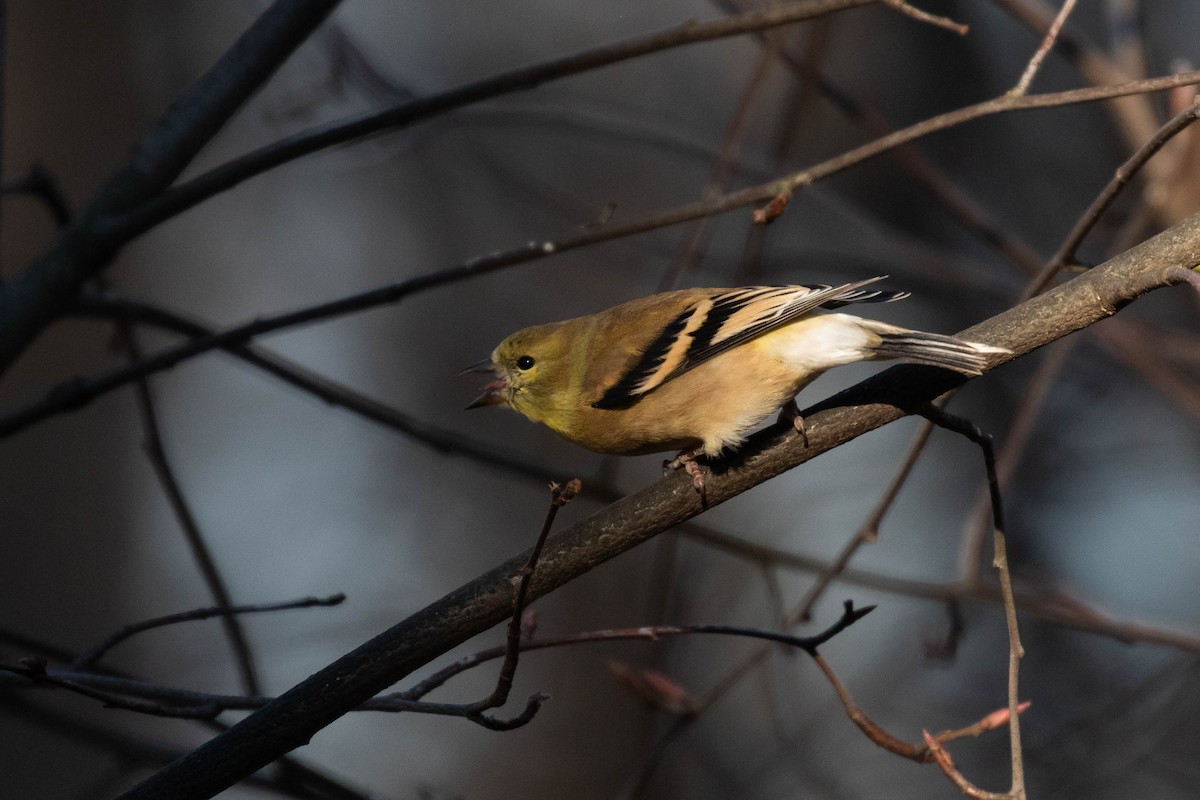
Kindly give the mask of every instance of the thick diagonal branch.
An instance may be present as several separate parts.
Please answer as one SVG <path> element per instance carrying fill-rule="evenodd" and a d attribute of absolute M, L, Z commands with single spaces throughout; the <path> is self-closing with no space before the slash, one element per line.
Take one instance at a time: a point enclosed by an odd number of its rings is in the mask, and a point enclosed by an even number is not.
<path fill-rule="evenodd" d="M 521 554 L 454 591 L 334 662 L 224 733 L 128 792 L 125 798 L 208 798 L 307 741 L 326 725 L 436 657 L 508 617 L 512 608 L 515 577 L 529 556 Z M 1101 320 L 1153 289 L 1180 282 L 1182 273 L 1200 264 L 1200 213 L 1098 268 L 965 331 L 964 337 L 1009 348 L 1015 358 Z M 898 418 L 963 382 L 962 376 L 930 368 L 897 366 L 804 412 L 809 423 L 810 446 L 771 430 L 750 441 L 746 458 L 736 466 L 712 476 L 706 482 L 708 505 L 716 505 L 816 456 Z M 702 512 L 689 478 L 676 473 L 603 509 L 548 541 L 530 590 L 530 599 L 546 594 L 609 559 Z"/>
<path fill-rule="evenodd" d="M 175 102 L 162 117 L 153 131 L 135 148 L 128 161 L 109 180 L 81 215 L 59 235 L 52 247 L 11 284 L 0 288 L 0 373 L 24 350 L 41 328 L 62 309 L 86 279 L 108 263 L 123 242 L 107 233 L 106 221 L 113 215 L 130 211 L 164 192 L 198 153 L 254 91 L 260 87 L 336 6 L 339 0 L 277 0 L 184 96 Z"/>

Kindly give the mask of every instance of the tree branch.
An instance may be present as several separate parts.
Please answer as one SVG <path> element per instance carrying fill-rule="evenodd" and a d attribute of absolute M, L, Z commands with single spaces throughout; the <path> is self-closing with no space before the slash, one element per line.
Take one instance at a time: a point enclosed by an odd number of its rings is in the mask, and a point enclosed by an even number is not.
<path fill-rule="evenodd" d="M 665 50 L 782 26 L 851 8 L 873 4 L 880 0 L 808 0 L 774 5 L 769 8 L 705 22 L 689 22 L 674 28 L 595 47 L 512 69 L 441 92 L 402 102 L 385 109 L 333 122 L 302 131 L 244 155 L 180 185 L 118 223 L 124 237 L 133 236 L 212 197 L 258 175 L 309 154 L 384 131 L 396 131 L 464 106 L 520 91 L 531 90 L 544 83 Z"/>
<path fill-rule="evenodd" d="M 513 581 L 529 557 L 523 553 L 443 597 L 324 668 L 240 723 L 124 794 L 125 800 L 169 796 L 182 800 L 208 798 L 281 755 L 306 743 L 316 732 L 429 661 L 509 616 L 515 592 Z M 1200 265 L 1200 213 L 1122 255 L 1058 287 L 963 332 L 964 338 L 1007 347 L 1015 358 L 1105 318 L 1150 290 L 1182 281 L 1181 269 Z M 965 381 L 963 376 L 927 367 L 897 366 L 802 413 L 809 422 L 810 447 L 776 430 L 768 430 L 748 441 L 745 458 L 710 476 L 706 482 L 708 506 L 716 505 L 814 457 L 896 419 Z M 596 513 L 548 541 L 528 593 L 531 599 L 544 595 L 602 563 L 703 511 L 688 476 L 676 472 Z"/>
<path fill-rule="evenodd" d="M 127 163 L 112 176 L 81 216 L 58 237 L 48 251 L 33 262 L 15 282 L 0 289 L 0 372 L 4 371 L 90 276 L 108 264 L 124 240 L 113 237 L 105 221 L 112 215 L 129 211 L 163 192 L 251 94 L 260 87 L 336 6 L 339 0 L 277 0 L 185 95 L 168 108 L 152 133 L 137 146 Z"/>

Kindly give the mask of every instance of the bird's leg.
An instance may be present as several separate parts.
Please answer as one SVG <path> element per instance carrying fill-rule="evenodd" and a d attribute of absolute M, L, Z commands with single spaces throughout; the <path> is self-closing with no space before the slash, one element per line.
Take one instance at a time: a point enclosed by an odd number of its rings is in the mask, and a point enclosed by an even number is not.
<path fill-rule="evenodd" d="M 779 423 L 789 422 L 801 437 L 805 447 L 809 447 L 809 442 L 804 420 L 800 413 L 799 409 L 794 398 L 781 407 L 778 419 Z"/>
<path fill-rule="evenodd" d="M 698 448 L 691 450 L 683 450 L 673 459 L 664 462 L 664 472 L 676 469 L 683 468 L 687 474 L 691 476 L 694 488 L 703 496 L 705 487 L 703 474 L 696 460 L 702 449 Z"/>

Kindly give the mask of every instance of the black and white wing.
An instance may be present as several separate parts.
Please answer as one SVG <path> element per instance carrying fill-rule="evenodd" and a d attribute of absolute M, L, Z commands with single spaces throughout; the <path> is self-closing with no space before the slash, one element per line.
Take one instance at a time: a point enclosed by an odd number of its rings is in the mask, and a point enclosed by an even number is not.
<path fill-rule="evenodd" d="M 728 350 L 778 328 L 789 324 L 818 308 L 834 308 L 853 303 L 870 302 L 889 302 L 907 297 L 909 293 L 862 289 L 867 285 L 883 280 L 885 275 L 839 286 L 809 285 L 750 287 L 727 290 L 700 298 L 669 322 L 616 381 L 592 407 L 602 409 L 618 408 L 629 404 L 671 379 Z"/>

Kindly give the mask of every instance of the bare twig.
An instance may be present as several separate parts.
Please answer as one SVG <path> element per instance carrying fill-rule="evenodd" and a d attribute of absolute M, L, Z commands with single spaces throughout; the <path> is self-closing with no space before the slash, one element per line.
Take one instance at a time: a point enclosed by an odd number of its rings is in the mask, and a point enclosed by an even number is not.
<path fill-rule="evenodd" d="M 1171 139 L 1189 127 L 1200 115 L 1200 97 L 1164 125 L 1120 166 L 1112 178 L 1099 193 L 1076 223 L 1059 248 L 1036 277 L 1025 289 L 1021 299 L 1026 299 L 1040 293 L 1062 269 L 1075 263 L 1079 247 L 1122 191 L 1155 154 Z"/>
<path fill-rule="evenodd" d="M 4 371 L 89 278 L 109 263 L 123 241 L 113 239 L 101 223 L 108 215 L 129 211 L 154 197 L 167 188 L 232 115 L 332 11 L 338 0 L 276 0 L 194 86 L 169 108 L 152 131 L 134 150 L 129 162 L 110 178 L 84 211 L 16 280 L 0 289 L 0 372 Z"/>
<path fill-rule="evenodd" d="M 541 481 L 548 470 L 545 466 L 519 457 L 506 450 L 492 449 L 447 430 L 437 428 L 347 386 L 315 372 L 269 350 L 256 345 L 228 345 L 221 350 L 333 406 L 343 408 L 366 419 L 408 436 L 439 453 L 465 456 L 520 476 Z M 216 334 L 212 327 L 158 306 L 126 300 L 107 292 L 101 294 L 87 294 L 74 304 L 72 313 L 108 319 L 125 319 L 180 334 L 193 339 Z"/>
<path fill-rule="evenodd" d="M 1069 595 L 1041 587 L 1030 587 L 1015 594 L 1015 602 L 1022 615 L 1049 623 L 1110 638 L 1118 642 L 1154 644 L 1193 654 L 1200 654 L 1200 635 L 1118 619 Z M 922 599 L 938 603 L 963 602 L 1004 603 L 998 586 L 986 585 L 979 581 L 946 583 L 909 580 L 848 567 L 838 578 L 842 582 L 900 596 Z M 701 526 L 691 524 L 681 529 L 682 533 L 694 541 L 756 564 L 771 564 L 782 568 L 817 573 L 828 570 L 831 565 L 820 559 L 751 542 Z"/>
<path fill-rule="evenodd" d="M 0 695 L 0 705 L 9 719 L 18 718 L 27 723 L 90 749 L 108 754 L 125 767 L 158 768 L 175 760 L 185 753 L 185 749 L 166 746 L 157 741 L 131 736 L 114 727 L 97 725 L 75 716 L 68 716 L 45 704 L 35 705 L 12 691 Z M 322 798 L 329 800 L 371 800 L 367 794 L 351 788 L 290 759 L 286 774 L 273 770 L 265 770 L 246 779 L 241 785 L 263 790 L 275 796 L 311 800 Z"/>
<path fill-rule="evenodd" d="M 1052 347 L 1048 355 L 1043 359 L 1030 379 L 1018 405 L 1012 414 L 1009 426 L 997 456 L 998 483 L 1003 487 L 1011 481 L 1022 453 L 1031 436 L 1040 414 L 1071 353 L 1075 351 L 1079 339 L 1069 339 Z M 960 543 L 959 574 L 963 583 L 978 582 L 981 578 L 981 567 L 983 544 L 986 538 L 991 506 L 989 490 L 985 488 L 978 496 L 967 518 Z"/>
<path fill-rule="evenodd" d="M 114 223 L 118 238 L 129 239 L 168 218 L 268 170 L 317 151 L 386 130 L 394 131 L 463 106 L 514 92 L 528 90 L 554 80 L 669 49 L 785 25 L 847 9 L 872 4 L 879 0 L 809 0 L 774 5 L 770 8 L 701 23 L 691 22 L 671 29 L 592 48 L 503 72 L 435 94 L 398 104 L 384 110 L 326 124 L 293 135 L 245 155 L 179 185 L 137 211 Z"/>
<path fill-rule="evenodd" d="M 244 720 L 124 794 L 125 800 L 169 796 L 182 800 L 199 800 L 214 794 L 303 743 L 328 724 L 468 638 L 511 616 L 514 591 L 510 578 L 528 560 L 525 553 L 482 575 L 335 661 Z M 1179 281 L 1169 268 L 1200 263 L 1200 215 L 1196 215 L 1107 263 L 960 334 L 964 338 L 1009 348 L 1012 359 L 1107 317 L 1142 294 Z M 907 410 L 934 399 L 965 380 L 960 376 L 926 368 L 897 366 L 802 413 L 813 424 L 808 447 L 776 429 L 750 438 L 738 467 L 710 476 L 705 487 L 712 507 L 855 437 L 901 417 Z M 548 540 L 529 596 L 539 597 L 703 510 L 687 476 L 675 473 L 593 515 Z"/>
<path fill-rule="evenodd" d="M 422 702 L 412 697 L 397 694 L 363 706 L 370 709 L 412 711 L 463 717 L 496 731 L 512 730 L 530 722 L 548 697 L 540 693 L 530 696 L 523 712 L 515 717 L 505 720 L 485 715 L 485 711 L 502 706 L 506 703 L 513 684 L 520 653 L 526 644 L 522 639 L 522 622 L 530 585 L 533 578 L 545 543 L 559 510 L 574 499 L 581 490 L 581 481 L 573 479 L 563 486 L 552 482 L 550 486 L 551 497 L 546 517 L 537 540 L 526 561 L 513 579 L 515 590 L 512 613 L 507 629 L 506 643 L 503 649 L 504 660 L 498 675 L 496 685 L 490 695 L 476 702 L 460 704 Z"/>
<path fill-rule="evenodd" d="M 1128 74 L 1104 52 L 1070 30 L 1068 25 L 1057 37 L 1062 56 L 1071 63 L 1085 80 L 1094 85 L 1118 83 L 1141 77 Z M 1127 97 L 1112 100 L 1104 105 L 1129 148 L 1134 150 L 1152 135 L 1160 123 L 1153 106 L 1145 97 Z M 999 6 L 1039 36 L 1044 36 L 1053 24 L 1056 14 L 1054 10 L 1039 0 L 992 0 Z"/>
<path fill-rule="evenodd" d="M 1009 93 L 1012 97 L 1020 97 L 1025 95 L 1034 77 L 1038 71 L 1044 59 L 1056 41 L 1063 25 L 1076 3 L 1076 0 L 1064 0 L 1063 6 L 1047 31 L 1041 43 L 1028 63 L 1018 82 Z"/>
<path fill-rule="evenodd" d="M 235 615 L 273 612 L 277 611 L 317 607 L 328 607 L 338 605 L 345 600 L 345 595 L 341 593 L 322 598 L 309 597 L 296 600 L 270 604 L 229 605 L 191 610 L 153 618 L 122 627 L 91 648 L 72 660 L 70 666 L 72 670 L 81 671 L 90 669 L 111 650 L 117 645 L 136 635 L 149 630 L 185 622 L 205 620 L 215 617 L 224 618 Z"/>
<path fill-rule="evenodd" d="M 773 631 L 741 626 L 713 625 L 661 625 L 594 631 L 546 640 L 521 642 L 520 650 L 527 651 L 579 644 L 631 640 L 655 641 L 682 635 L 724 635 L 767 640 L 800 649 L 812 655 L 823 645 L 874 610 L 874 606 L 855 608 L 851 602 L 843 604 L 843 615 L 833 624 L 814 636 L 804 637 Z M 431 675 L 409 689 L 387 696 L 408 700 L 420 699 L 452 678 L 480 664 L 505 656 L 508 647 L 496 647 L 463 657 Z"/>
<path fill-rule="evenodd" d="M 977 722 L 962 728 L 943 731 L 934 736 L 925 735 L 925 741 L 921 744 L 913 744 L 898 738 L 884 729 L 864 712 L 823 657 L 816 653 L 812 658 L 834 690 L 848 718 L 876 745 L 894 754 L 919 763 L 927 763 L 936 759 L 934 746 L 961 738 L 977 736 L 1008 723 L 1010 713 L 1007 708 L 988 714 Z M 1029 704 L 1021 704 L 1020 711 L 1025 711 Z"/>
<path fill-rule="evenodd" d="M 148 378 L 144 377 L 135 382 L 137 403 L 144 433 L 144 448 L 175 516 L 203 580 L 218 608 L 228 611 L 219 617 L 234 655 L 234 659 L 246 694 L 257 695 L 262 692 L 253 654 L 238 615 L 229 611 L 234 605 L 224 579 L 168 458 L 161 433 L 156 406 Z M 143 357 L 132 325 L 127 318 L 117 320 L 117 331 L 124 344 L 132 363 L 137 364 Z"/>
<path fill-rule="evenodd" d="M 798 606 L 786 619 L 790 621 L 806 621 L 810 618 L 813 607 L 833 580 L 843 573 L 854 555 L 862 545 L 877 542 L 881 521 L 890 509 L 924 449 L 932 431 L 933 424 L 925 421 L 914 439 L 902 463 L 871 513 L 827 570 L 823 571 Z"/>
<path fill-rule="evenodd" d="M 709 179 L 701 196 L 706 199 L 726 193 L 747 134 L 752 110 L 766 83 L 766 78 L 778 51 L 777 39 L 772 37 L 769 44 L 760 50 L 758 61 L 740 96 L 738 103 L 727 123 L 719 156 L 712 166 Z M 672 261 L 660 280 L 659 290 L 664 291 L 675 287 L 683 274 L 694 268 L 701 258 L 712 228 L 713 217 L 707 215 L 688 226 Z"/>
<path fill-rule="evenodd" d="M 997 474 L 991 437 L 968 420 L 947 413 L 933 404 L 927 404 L 919 412 L 936 425 L 959 434 L 978 445 L 983 453 L 992 507 L 994 543 L 995 551 L 993 565 L 998 572 L 1004 604 L 1009 640 L 1008 675 L 1008 697 L 1010 744 L 1012 768 L 1012 786 L 1007 796 L 1015 800 L 1025 800 L 1024 771 L 1019 722 L 1020 702 L 1018 691 L 1019 664 L 1024 652 L 1019 636 L 1017 614 L 1006 551 L 1005 527 L 999 480 Z M 943 758 L 938 759 L 944 770 Z"/>
<path fill-rule="evenodd" d="M 187 719 L 211 719 L 220 714 L 222 710 L 236 705 L 236 701 L 227 705 L 215 700 L 202 700 L 190 703 L 180 702 L 165 703 L 140 699 L 130 693 L 112 691 L 96 688 L 92 685 L 97 679 L 109 683 L 123 680 L 118 678 L 87 679 L 88 675 L 82 680 L 58 670 L 49 670 L 44 663 L 36 659 L 22 659 L 21 665 L 0 664 L 0 672 L 6 672 L 26 678 L 33 684 L 55 686 L 101 702 L 107 707 L 116 708 L 153 716 Z"/>
<path fill-rule="evenodd" d="M 586 632 L 556 639 L 537 641 L 507 640 L 506 644 L 464 657 L 406 691 L 370 699 L 359 706 L 356 711 L 409 712 L 462 717 L 493 730 L 511 730 L 530 721 L 547 698 L 544 694 L 531 695 L 522 714 L 510 719 L 496 719 L 481 712 L 505 703 L 519 652 L 574 645 L 625 640 L 657 641 L 682 635 L 718 635 L 767 640 L 800 649 L 815 657 L 819 648 L 870 613 L 875 607 L 856 608 L 848 600 L 839 619 L 815 636 L 803 637 L 749 627 L 722 625 L 672 625 Z M 25 659 L 17 666 L 0 664 L 0 669 L 33 683 L 54 686 L 101 701 L 108 706 L 156 716 L 192 719 L 210 719 L 225 711 L 258 709 L 275 699 L 270 697 L 214 694 L 161 685 L 122 676 L 102 674 L 85 669 L 83 655 L 67 669 L 49 668 L 43 659 Z M 419 699 L 458 674 L 499 657 L 504 659 L 496 691 L 480 702 L 464 704 L 426 702 Z"/>
<path fill-rule="evenodd" d="M 777 181 L 737 191 L 711 200 L 689 204 L 632 222 L 577 232 L 554 240 L 532 241 L 520 247 L 473 258 L 456 266 L 298 310 L 261 318 L 151 355 L 138 366 L 116 369 L 88 378 L 78 378 L 53 388 L 40 402 L 0 418 L 0 439 L 48 417 L 82 407 L 97 397 L 148 374 L 172 368 L 179 363 L 204 352 L 241 344 L 262 334 L 398 302 L 415 293 L 600 242 L 620 238 L 765 201 L 784 191 L 792 191 L 886 152 L 915 139 L 978 118 L 1014 110 L 1053 107 L 1200 82 L 1200 70 L 1113 87 L 1089 88 L 1018 98 L 999 98 L 934 117 Z"/>
<path fill-rule="evenodd" d="M 0 702 L 7 712 L 19 714 L 34 724 L 97 749 L 114 753 L 123 762 L 130 766 L 144 763 L 156 767 L 169 763 L 184 754 L 187 750 L 174 750 L 124 736 L 117 731 L 93 725 L 77 717 L 62 716 L 49 707 L 25 704 L 15 692 L 2 692 Z M 273 767 L 247 779 L 243 784 L 260 785 L 280 795 L 314 800 L 321 797 L 330 800 L 367 800 L 366 794 L 290 756 L 284 756 L 274 762 Z M 0 635 L 25 651 L 46 654 L 58 661 L 73 662 L 77 655 L 47 642 L 0 631 Z M 196 720 L 217 733 L 227 730 L 228 726 L 214 720 Z M 125 677 L 104 669 L 102 676 L 94 672 L 80 674 L 83 680 L 106 676 Z"/>
<path fill-rule="evenodd" d="M 926 731 L 922 732 L 931 755 L 946 776 L 968 797 L 978 800 L 1009 800 L 1013 797 L 1013 793 L 997 793 L 984 790 L 976 786 L 957 770 L 947 750 L 933 737 Z"/>
<path fill-rule="evenodd" d="M 969 32 L 969 27 L 944 16 L 936 15 L 914 7 L 904 0 L 884 0 L 884 4 L 916 20 L 933 25 L 963 36 Z"/>
<path fill-rule="evenodd" d="M 581 481 L 573 479 L 564 486 L 554 483 L 550 484 L 551 500 L 542 529 L 525 565 L 520 572 L 514 603 L 514 611 L 508 627 L 504 662 L 500 671 L 495 689 L 489 697 L 474 705 L 480 711 L 501 706 L 506 702 L 514 679 L 522 643 L 522 618 L 525 610 L 529 587 L 546 540 L 559 510 L 574 499 L 581 489 Z"/>

